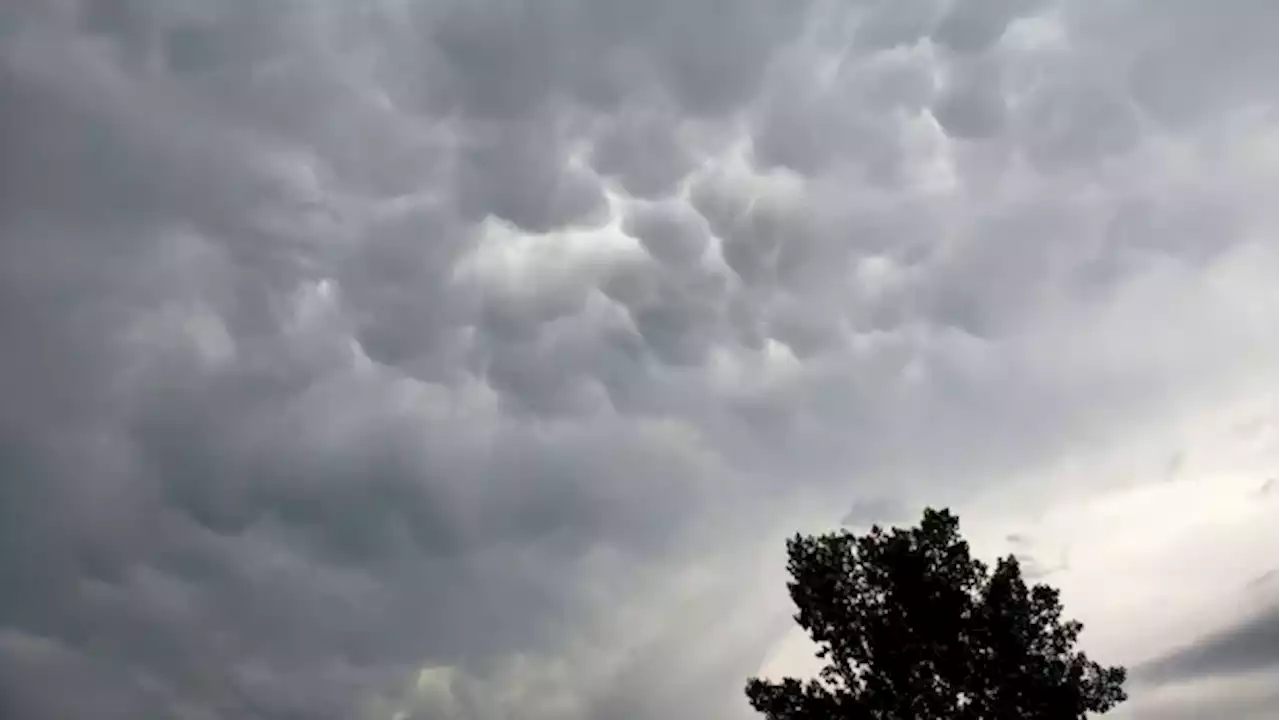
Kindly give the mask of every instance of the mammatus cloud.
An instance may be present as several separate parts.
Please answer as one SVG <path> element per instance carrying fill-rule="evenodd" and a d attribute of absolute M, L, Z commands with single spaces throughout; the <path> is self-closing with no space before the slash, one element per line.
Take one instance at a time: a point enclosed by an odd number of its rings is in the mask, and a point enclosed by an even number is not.
<path fill-rule="evenodd" d="M 1235 589 L 1275 566 L 1273 496 L 1255 490 L 1276 473 L 1275 4 L 1259 0 L 1102 3 L 770 0 L 311 3 L 18 0 L 0 10 L 0 586 L 0 715 L 28 718 L 545 718 L 749 717 L 740 690 L 788 629 L 780 550 L 786 534 L 868 520 L 925 504 L 954 505 L 991 552 L 1019 551 L 1039 561 L 1085 618 L 1098 654 L 1125 648 L 1169 671 L 1134 711 L 1247 718 L 1248 676 L 1215 670 L 1232 637 L 1209 634 L 1242 621 Z"/>

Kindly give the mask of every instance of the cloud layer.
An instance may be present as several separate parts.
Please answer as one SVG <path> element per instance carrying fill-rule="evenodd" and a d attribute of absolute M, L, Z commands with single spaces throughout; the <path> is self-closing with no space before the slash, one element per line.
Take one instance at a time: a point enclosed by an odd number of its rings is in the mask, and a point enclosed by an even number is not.
<path fill-rule="evenodd" d="M 913 515 L 923 503 L 955 505 L 992 552 L 1013 549 L 1058 574 L 1101 648 L 1130 648 L 1160 682 L 1143 707 L 1195 714 L 1270 661 L 1224 626 L 1275 620 L 1240 605 L 1248 581 L 1274 568 L 1276 471 L 1276 5 L 1261 0 L 1064 3 L 1042 0 L 832 2 L 400 0 L 368 3 L 19 0 L 0 9 L 0 571 L 0 715 L 29 718 L 445 718 L 449 720 L 749 717 L 740 690 L 788 630 L 779 556 L 786 533 Z M 1155 593 L 1178 594 L 1184 565 L 1220 581 L 1132 627 L 1101 610 L 1116 584 L 1133 577 L 1131 613 Z M 1124 536 L 1133 566 L 1108 565 L 1099 534 Z M 1229 526 L 1189 511 L 1213 506 L 1241 522 Z M 1153 518 L 1145 502 L 1181 509 Z"/>

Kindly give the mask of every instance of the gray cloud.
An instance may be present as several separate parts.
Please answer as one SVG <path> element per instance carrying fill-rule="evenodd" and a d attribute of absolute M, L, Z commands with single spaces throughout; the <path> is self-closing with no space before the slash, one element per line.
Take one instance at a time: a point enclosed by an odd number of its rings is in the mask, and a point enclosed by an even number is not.
<path fill-rule="evenodd" d="M 695 262 L 702 257 L 708 244 L 708 239 L 702 218 L 690 209 L 677 202 L 637 206 L 627 216 L 624 226 L 628 233 L 639 239 L 647 251 L 657 260 L 675 265 L 682 265 Z"/>
<path fill-rule="evenodd" d="M 909 522 L 906 517 L 908 513 L 895 501 L 885 498 L 875 498 L 867 500 L 855 502 L 853 506 L 841 521 L 841 525 L 848 526 L 856 529 L 876 524 L 883 526 L 891 525 L 897 522 Z"/>
<path fill-rule="evenodd" d="M 1280 636 L 1280 608 L 1272 604 L 1259 610 L 1235 626 L 1203 637 L 1162 657 L 1154 659 L 1134 668 L 1134 678 L 1140 682 L 1166 683 L 1209 676 L 1241 674 L 1261 670 L 1273 669 L 1278 663 L 1277 640 Z"/>
<path fill-rule="evenodd" d="M 1173 702 L 1134 712 L 1130 716 L 1139 720 L 1155 720 L 1159 718 L 1168 718 L 1172 720 L 1191 720 L 1208 716 L 1217 717 L 1229 717 L 1235 720 L 1264 720 L 1274 716 L 1274 707 L 1280 699 L 1280 694 L 1273 689 L 1269 691 L 1256 691 L 1242 697 L 1229 691 L 1207 700 L 1196 699 Z"/>
<path fill-rule="evenodd" d="M 46 718 L 501 718 L 522 707 L 531 718 L 730 716 L 744 711 L 739 687 L 785 624 L 781 577 L 754 574 L 760 543 L 775 551 L 811 506 L 876 517 L 921 504 L 953 502 L 1214 397 L 1274 393 L 1274 284 L 1274 166 L 1257 160 L 1275 149 L 1272 6 L 1242 1 L 1210 14 L 1196 2 L 1109 5 L 999 2 L 384 2 L 363 4 L 12 2 L 0 9 L 0 446 L 0 664 L 0 715 Z M 1209 650 L 1173 663 L 1189 676 L 1211 674 Z"/>

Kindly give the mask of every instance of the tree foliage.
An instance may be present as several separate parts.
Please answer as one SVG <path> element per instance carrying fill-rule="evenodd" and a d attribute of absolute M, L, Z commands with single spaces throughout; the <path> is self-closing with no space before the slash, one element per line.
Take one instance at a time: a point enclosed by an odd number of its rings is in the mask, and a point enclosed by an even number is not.
<path fill-rule="evenodd" d="M 1123 667 L 1103 667 L 1075 649 L 1082 624 L 1063 620 L 1059 592 L 1045 584 L 1027 585 L 1015 557 L 1000 559 L 993 570 L 971 557 L 968 545 L 959 535 L 959 520 L 948 511 L 927 509 L 918 528 L 884 530 L 877 526 L 861 537 L 847 531 L 817 536 L 795 536 L 787 542 L 790 595 L 799 610 L 794 619 L 812 636 L 826 665 L 818 678 L 805 682 L 790 677 L 777 684 L 754 678 L 745 688 L 752 706 L 771 720 L 1077 720 L 1089 713 L 1104 713 L 1126 699 Z"/>

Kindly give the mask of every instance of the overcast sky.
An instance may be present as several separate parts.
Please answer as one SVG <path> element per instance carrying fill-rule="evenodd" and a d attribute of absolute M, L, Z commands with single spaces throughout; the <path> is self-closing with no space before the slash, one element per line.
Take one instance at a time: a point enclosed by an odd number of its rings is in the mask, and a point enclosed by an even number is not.
<path fill-rule="evenodd" d="M 1277 700 L 1277 3 L 1273 0 L 881 0 L 228 0 L 9 0 L 0 5 L 0 715 L 24 720 L 174 718 L 185 720 L 746 720 L 745 678 L 805 671 L 808 649 L 791 628 L 782 542 L 792 532 L 914 520 L 924 505 L 951 506 L 983 556 L 1017 552 L 1033 574 L 1059 586 L 1095 660 L 1130 665 L 1132 700 L 1116 718 L 1273 719 Z"/>

